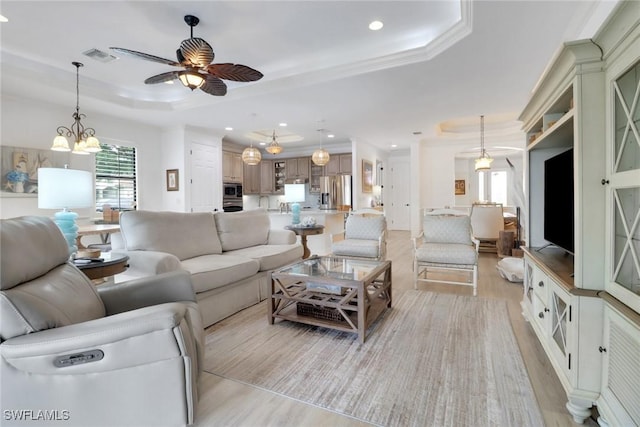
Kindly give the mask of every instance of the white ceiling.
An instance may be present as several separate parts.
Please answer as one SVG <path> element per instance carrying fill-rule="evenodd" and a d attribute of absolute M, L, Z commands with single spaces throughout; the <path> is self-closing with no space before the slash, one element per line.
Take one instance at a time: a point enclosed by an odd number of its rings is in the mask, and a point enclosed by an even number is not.
<path fill-rule="evenodd" d="M 248 132 L 261 131 L 268 136 L 282 122 L 289 123 L 286 132 L 302 136 L 303 141 L 282 142 L 283 147 L 317 146 L 320 127 L 336 135 L 335 141 L 361 140 L 386 150 L 407 148 L 413 141 L 477 133 L 480 114 L 486 115 L 487 147 L 491 147 L 490 136 L 511 135 L 519 128 L 516 118 L 545 67 L 563 41 L 591 37 L 617 1 L 310 1 L 4 1 L 0 5 L 0 13 L 10 20 L 0 25 L 2 93 L 67 105 L 71 114 L 75 105 L 75 60 L 86 64 L 80 71 L 80 105 L 89 126 L 92 115 L 103 113 L 160 126 L 189 125 L 211 130 L 237 143 L 249 145 Z M 228 95 L 216 97 L 175 84 L 144 85 L 145 78 L 174 69 L 170 66 L 125 56 L 106 64 L 81 54 L 92 47 L 107 52 L 111 46 L 127 48 L 174 60 L 179 43 L 190 35 L 183 18 L 187 13 L 200 17 L 200 24 L 194 28 L 194 36 L 208 40 L 217 55 L 213 63 L 232 62 L 247 65 L 262 72 L 265 78 L 253 83 L 229 83 Z M 383 30 L 372 32 L 367 26 L 374 18 L 384 22 Z"/>

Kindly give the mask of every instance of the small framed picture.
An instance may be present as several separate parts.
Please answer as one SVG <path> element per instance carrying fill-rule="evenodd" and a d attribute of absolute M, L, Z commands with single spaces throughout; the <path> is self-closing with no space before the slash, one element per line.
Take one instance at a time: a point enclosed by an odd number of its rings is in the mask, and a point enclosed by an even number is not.
<path fill-rule="evenodd" d="M 178 169 L 171 169 L 166 171 L 166 181 L 167 191 L 178 191 L 179 189 L 179 173 Z"/>
<path fill-rule="evenodd" d="M 465 195 L 465 180 L 455 180 L 455 195 Z"/>

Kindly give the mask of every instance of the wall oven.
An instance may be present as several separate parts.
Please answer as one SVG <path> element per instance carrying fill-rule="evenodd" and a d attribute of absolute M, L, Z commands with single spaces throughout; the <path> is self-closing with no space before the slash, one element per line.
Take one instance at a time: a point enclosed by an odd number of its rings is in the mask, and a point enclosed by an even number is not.
<path fill-rule="evenodd" d="M 223 183 L 223 212 L 235 212 L 243 210 L 242 185 L 235 183 Z"/>

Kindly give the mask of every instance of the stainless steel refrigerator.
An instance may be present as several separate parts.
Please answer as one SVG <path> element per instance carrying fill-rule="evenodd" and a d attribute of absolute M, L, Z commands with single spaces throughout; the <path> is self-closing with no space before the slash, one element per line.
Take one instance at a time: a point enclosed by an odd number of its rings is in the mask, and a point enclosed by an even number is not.
<path fill-rule="evenodd" d="M 320 209 L 331 210 L 349 210 L 352 205 L 352 175 L 338 175 L 336 176 L 321 176 L 319 180 L 320 184 L 320 192 L 321 198 Z"/>

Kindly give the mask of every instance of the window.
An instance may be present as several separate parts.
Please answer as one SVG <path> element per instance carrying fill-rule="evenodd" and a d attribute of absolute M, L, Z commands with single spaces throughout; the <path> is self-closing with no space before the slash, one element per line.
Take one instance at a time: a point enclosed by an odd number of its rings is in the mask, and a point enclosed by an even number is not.
<path fill-rule="evenodd" d="M 136 183 L 136 149 L 132 147 L 105 144 L 101 143 L 102 151 L 96 153 L 96 211 L 102 211 L 104 205 L 108 205 L 113 209 L 123 210 L 132 209 L 136 206 L 137 181 Z"/>
<path fill-rule="evenodd" d="M 478 172 L 478 181 L 479 185 L 478 190 L 479 200 L 484 201 L 503 204 L 503 206 L 507 206 L 507 191 L 508 181 L 507 172 L 504 170 L 493 170 L 489 172 Z"/>

